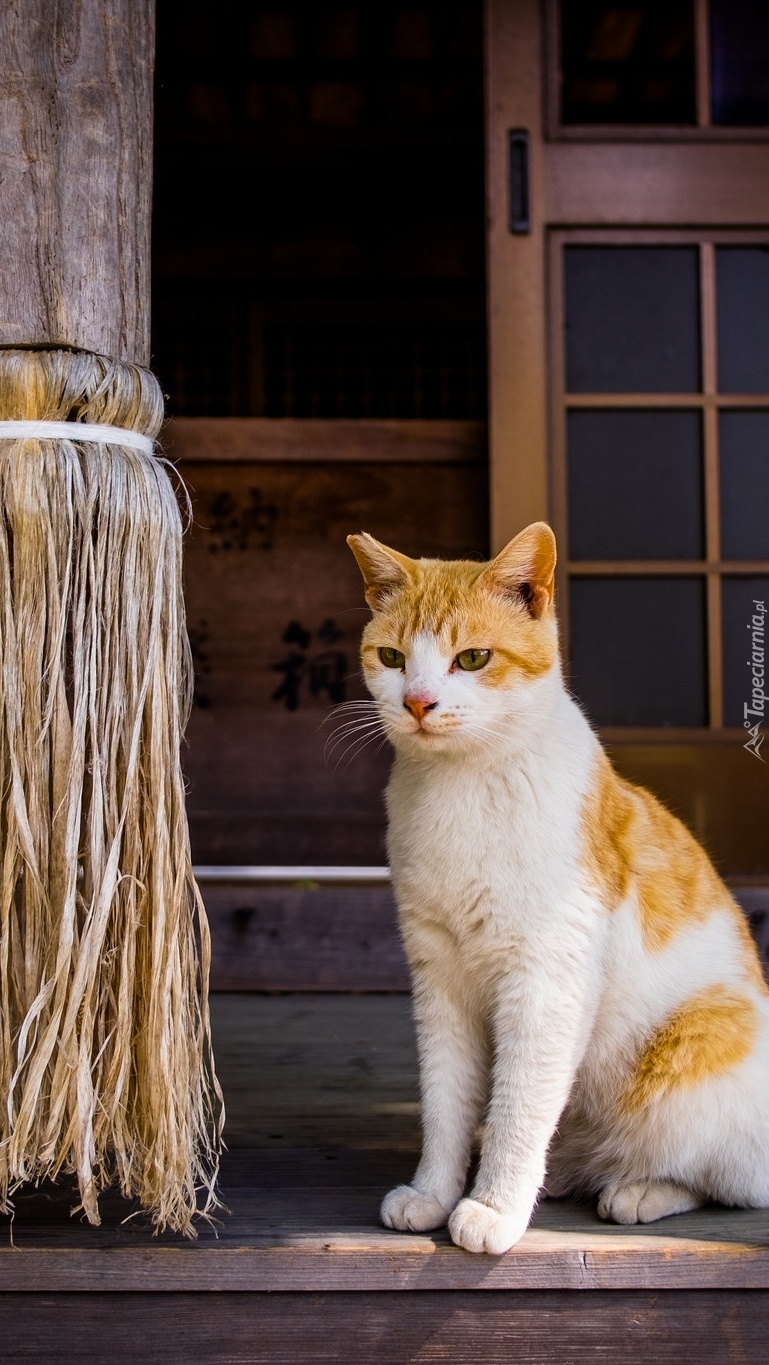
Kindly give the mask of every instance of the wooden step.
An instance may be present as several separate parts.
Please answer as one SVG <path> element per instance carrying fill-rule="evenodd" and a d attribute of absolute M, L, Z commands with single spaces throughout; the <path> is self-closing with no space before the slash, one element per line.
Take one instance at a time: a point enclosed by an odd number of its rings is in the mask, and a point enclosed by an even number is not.
<path fill-rule="evenodd" d="M 695 1360 L 766 1360 L 766 1312 L 769 1307 L 769 1210 L 707 1209 L 636 1229 L 602 1224 L 592 1206 L 544 1200 L 522 1242 L 504 1257 L 473 1256 L 453 1246 L 445 1231 L 416 1236 L 386 1231 L 377 1220 L 382 1193 L 413 1172 L 419 1141 L 418 1095 L 410 1001 L 405 993 L 228 993 L 213 996 L 215 1054 L 228 1108 L 220 1193 L 229 1208 L 215 1229 L 202 1223 L 195 1243 L 174 1235 L 153 1236 L 144 1219 L 113 1194 L 102 1200 L 102 1225 L 94 1229 L 70 1214 L 74 1193 L 68 1185 L 18 1191 L 0 1258 L 0 1358 L 18 1359 L 15 1349 L 44 1360 L 363 1360 L 367 1351 L 389 1360 L 630 1360 L 629 1344 L 655 1350 L 660 1360 Z M 550 1344 L 536 1355 L 537 1322 Z"/>

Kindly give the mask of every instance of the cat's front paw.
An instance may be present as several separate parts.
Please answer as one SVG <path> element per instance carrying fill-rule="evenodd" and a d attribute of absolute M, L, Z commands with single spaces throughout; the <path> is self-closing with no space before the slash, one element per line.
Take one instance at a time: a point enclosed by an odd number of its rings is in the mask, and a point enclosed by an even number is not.
<path fill-rule="evenodd" d="M 432 1230 L 444 1226 L 448 1219 L 448 1211 L 432 1196 L 420 1193 L 411 1186 L 402 1185 L 392 1190 L 383 1200 L 380 1212 L 381 1219 L 385 1226 L 394 1230 L 420 1232 Z"/>
<path fill-rule="evenodd" d="M 449 1230 L 454 1243 L 468 1251 L 476 1253 L 502 1254 L 511 1248 L 522 1236 L 528 1225 L 529 1215 L 504 1214 L 474 1199 L 464 1198 L 456 1207 L 449 1220 Z"/>

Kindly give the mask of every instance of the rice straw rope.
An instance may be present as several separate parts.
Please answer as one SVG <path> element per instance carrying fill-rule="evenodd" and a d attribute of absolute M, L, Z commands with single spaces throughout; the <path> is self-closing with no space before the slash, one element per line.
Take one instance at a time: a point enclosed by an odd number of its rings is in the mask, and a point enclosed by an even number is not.
<path fill-rule="evenodd" d="M 163 419 L 163 394 L 149 371 L 87 352 L 0 350 L 0 1207 L 8 1211 L 19 1185 L 74 1175 L 82 1208 L 91 1224 L 100 1222 L 98 1195 L 111 1184 L 147 1212 L 154 1227 L 196 1236 L 195 1220 L 222 1207 L 216 1191 L 224 1109 L 212 1055 L 208 994 L 210 939 L 203 902 L 192 871 L 180 750 L 191 704 L 192 674 L 182 589 L 182 515 L 164 460 L 151 453 Z"/>

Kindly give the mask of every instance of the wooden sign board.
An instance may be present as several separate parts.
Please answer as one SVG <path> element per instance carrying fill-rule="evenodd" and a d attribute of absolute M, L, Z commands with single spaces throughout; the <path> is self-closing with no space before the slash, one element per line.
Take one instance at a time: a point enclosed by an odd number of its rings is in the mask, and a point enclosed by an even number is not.
<path fill-rule="evenodd" d="M 185 582 L 188 624 L 195 663 L 195 702 L 184 756 L 193 857 L 197 864 L 380 864 L 385 862 L 383 791 L 391 761 L 388 747 L 376 732 L 340 737 L 338 705 L 366 698 L 358 658 L 361 631 L 368 617 L 359 570 L 345 540 L 348 533 L 365 530 L 411 555 L 484 558 L 487 553 L 486 471 L 482 458 L 483 431 L 478 423 L 433 424 L 457 429 L 458 440 L 426 446 L 420 424 L 234 422 L 173 422 L 165 446 L 191 494 L 193 519 L 186 543 Z M 361 428 L 372 427 L 370 456 L 365 459 Z M 315 439 L 317 426 L 324 428 L 321 447 Z"/>

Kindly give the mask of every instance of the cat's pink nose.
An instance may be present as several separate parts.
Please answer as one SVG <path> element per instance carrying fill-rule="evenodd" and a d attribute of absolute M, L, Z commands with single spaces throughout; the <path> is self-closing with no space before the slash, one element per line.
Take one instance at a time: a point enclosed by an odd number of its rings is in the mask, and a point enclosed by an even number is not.
<path fill-rule="evenodd" d="M 430 700 L 426 695 L 407 695 L 404 699 L 404 707 L 420 722 L 426 713 L 434 709 L 439 703 L 435 700 Z"/>

